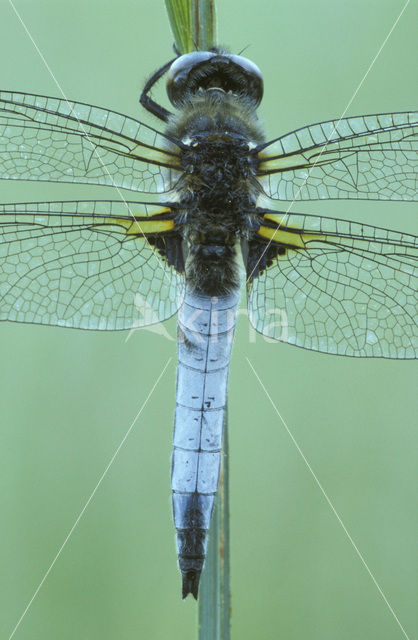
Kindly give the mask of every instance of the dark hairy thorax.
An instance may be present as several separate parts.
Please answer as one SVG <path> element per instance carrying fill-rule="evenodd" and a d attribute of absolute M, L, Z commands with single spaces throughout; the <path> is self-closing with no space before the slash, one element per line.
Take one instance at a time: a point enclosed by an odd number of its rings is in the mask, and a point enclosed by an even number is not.
<path fill-rule="evenodd" d="M 181 155 L 184 174 L 177 186 L 179 201 L 178 227 L 182 233 L 186 278 L 189 286 L 201 293 L 213 296 L 224 294 L 239 287 L 239 266 L 237 260 L 237 247 L 241 239 L 247 238 L 254 227 L 254 210 L 259 188 L 255 177 L 257 158 L 250 151 L 264 140 L 254 107 L 245 97 L 217 90 L 207 90 L 190 97 L 178 116 L 174 117 L 169 124 L 167 133 L 183 143 Z"/>

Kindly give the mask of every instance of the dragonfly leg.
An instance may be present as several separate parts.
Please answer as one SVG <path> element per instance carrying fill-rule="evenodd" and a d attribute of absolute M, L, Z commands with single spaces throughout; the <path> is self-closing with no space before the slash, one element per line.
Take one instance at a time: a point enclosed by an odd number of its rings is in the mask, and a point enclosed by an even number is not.
<path fill-rule="evenodd" d="M 148 95 L 152 88 L 168 70 L 176 58 L 174 58 L 165 64 L 152 75 L 146 83 L 142 91 L 139 101 L 142 106 L 151 113 L 165 122 L 167 122 L 172 113 L 157 103 Z"/>

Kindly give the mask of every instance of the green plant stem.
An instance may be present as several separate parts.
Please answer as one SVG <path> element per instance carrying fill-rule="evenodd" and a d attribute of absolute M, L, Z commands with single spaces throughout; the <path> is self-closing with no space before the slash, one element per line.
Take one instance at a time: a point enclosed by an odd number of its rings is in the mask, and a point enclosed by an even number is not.
<path fill-rule="evenodd" d="M 194 41 L 197 49 L 204 51 L 206 51 L 215 46 L 216 40 L 216 23 L 215 0 L 192 0 L 192 24 Z"/>
<path fill-rule="evenodd" d="M 196 50 L 207 50 L 215 45 L 216 41 L 216 23 L 215 0 L 165 0 L 166 8 L 176 47 L 181 55 Z"/>
<path fill-rule="evenodd" d="M 206 559 L 201 579 L 199 602 L 199 640 L 230 640 L 230 562 L 229 543 L 230 539 L 229 522 L 229 456 L 227 407 L 225 413 L 223 436 L 223 452 L 217 496 L 212 516 Z"/>

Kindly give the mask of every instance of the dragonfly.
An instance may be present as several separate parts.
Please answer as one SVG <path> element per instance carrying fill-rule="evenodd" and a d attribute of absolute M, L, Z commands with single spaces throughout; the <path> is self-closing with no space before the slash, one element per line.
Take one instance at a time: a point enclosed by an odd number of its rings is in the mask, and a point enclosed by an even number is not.
<path fill-rule="evenodd" d="M 206 552 L 207 536 L 218 482 L 230 355 L 241 292 L 245 285 L 249 321 L 261 335 L 311 350 L 345 357 L 416 358 L 416 276 L 417 238 L 413 235 L 325 216 L 290 213 L 287 204 L 278 209 L 276 203 L 331 199 L 416 201 L 417 112 L 400 112 L 344 118 L 313 124 L 267 141 L 256 113 L 264 91 L 261 72 L 251 60 L 216 49 L 182 55 L 160 68 L 145 85 L 140 103 L 165 125 L 162 129 L 98 106 L 20 92 L 0 92 L 0 178 L 113 186 L 122 190 L 162 195 L 160 202 L 125 199 L 18 203 L 0 205 L 0 319 L 93 330 L 127 330 L 164 321 L 178 312 L 178 366 L 172 473 L 173 510 L 183 597 L 191 593 L 196 599 Z M 165 75 L 173 114 L 149 97 L 153 86 Z"/>

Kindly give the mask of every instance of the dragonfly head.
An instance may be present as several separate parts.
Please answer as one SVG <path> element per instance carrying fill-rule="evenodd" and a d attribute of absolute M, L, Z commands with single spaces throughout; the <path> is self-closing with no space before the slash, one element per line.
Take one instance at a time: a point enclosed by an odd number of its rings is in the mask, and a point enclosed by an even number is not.
<path fill-rule="evenodd" d="M 260 104 L 263 94 L 263 79 L 260 69 L 249 59 L 240 56 L 218 51 L 196 51 L 181 56 L 174 61 L 170 68 L 167 79 L 167 94 L 174 107 L 178 108 L 182 106 L 195 94 L 201 91 L 219 91 L 225 93 L 230 92 L 239 96 L 243 96 L 254 109 Z"/>

